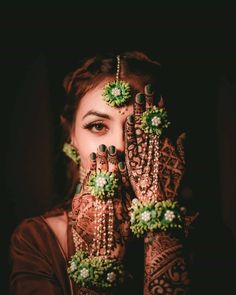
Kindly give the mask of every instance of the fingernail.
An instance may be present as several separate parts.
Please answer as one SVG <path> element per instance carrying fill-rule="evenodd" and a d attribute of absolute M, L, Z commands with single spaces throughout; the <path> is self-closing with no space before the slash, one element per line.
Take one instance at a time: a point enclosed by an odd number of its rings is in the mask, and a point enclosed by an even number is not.
<path fill-rule="evenodd" d="M 140 104 L 142 104 L 144 101 L 145 97 L 143 93 L 138 93 L 136 96 L 136 102 Z"/>
<path fill-rule="evenodd" d="M 106 148 L 107 147 L 103 144 L 101 144 L 100 146 L 99 144 L 99 149 L 101 152 L 105 152 Z"/>
<path fill-rule="evenodd" d="M 94 152 L 90 154 L 90 158 L 91 160 L 95 160 L 96 158 L 96 152 L 95 154 Z"/>
<path fill-rule="evenodd" d="M 111 155 L 115 154 L 116 150 L 115 146 L 111 145 L 108 149 L 109 151 L 110 156 Z"/>
<path fill-rule="evenodd" d="M 134 116 L 132 115 L 131 114 L 128 118 L 128 122 L 131 124 L 135 123 L 134 122 Z"/>
<path fill-rule="evenodd" d="M 150 84 L 149 84 L 145 86 L 145 92 L 148 94 L 152 94 L 153 92 L 153 86 Z"/>
<path fill-rule="evenodd" d="M 80 184 L 79 183 L 76 187 L 76 193 L 80 193 L 82 188 L 82 185 Z"/>
<path fill-rule="evenodd" d="M 120 170 L 123 170 L 125 167 L 125 163 L 123 162 L 119 162 L 118 165 Z"/>

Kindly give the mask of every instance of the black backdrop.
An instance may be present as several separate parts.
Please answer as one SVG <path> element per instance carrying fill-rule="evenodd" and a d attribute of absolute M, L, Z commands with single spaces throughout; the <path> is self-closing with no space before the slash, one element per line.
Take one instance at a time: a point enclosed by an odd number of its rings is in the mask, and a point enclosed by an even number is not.
<path fill-rule="evenodd" d="M 214 273 L 213 268 L 220 268 L 233 278 L 233 271 L 227 260 L 235 250 L 236 228 L 234 213 L 236 209 L 235 164 L 236 133 L 235 112 L 236 77 L 235 73 L 236 59 L 235 31 L 236 25 L 233 9 L 229 7 L 193 7 L 186 10 L 181 7 L 157 7 L 138 5 L 134 7 L 119 3 L 114 8 L 92 4 L 88 7 L 48 7 L 38 6 L 27 8 L 12 6 L 2 10 L 1 25 L 1 106 L 2 132 L 1 136 L 3 177 L 1 208 L 1 244 L 3 256 L 4 284 L 0 284 L 6 291 L 9 268 L 8 261 L 9 238 L 16 225 L 24 218 L 39 214 L 58 201 L 64 185 L 62 167 L 58 164 L 60 139 L 59 116 L 63 102 L 62 78 L 71 68 L 75 60 L 105 50 L 119 51 L 129 49 L 143 50 L 162 63 L 163 78 L 161 91 L 167 99 L 169 109 L 174 127 L 177 131 L 187 131 L 187 170 L 182 190 L 182 194 L 194 208 L 198 208 L 201 217 L 199 228 L 205 229 L 197 235 L 196 246 L 200 252 L 199 268 L 204 268 L 208 276 L 205 291 L 213 285 L 224 289 L 232 280 L 222 279 L 223 272 Z M 219 261 L 215 258 L 220 255 L 226 257 Z M 209 262 L 205 262 L 205 256 L 210 257 Z"/>

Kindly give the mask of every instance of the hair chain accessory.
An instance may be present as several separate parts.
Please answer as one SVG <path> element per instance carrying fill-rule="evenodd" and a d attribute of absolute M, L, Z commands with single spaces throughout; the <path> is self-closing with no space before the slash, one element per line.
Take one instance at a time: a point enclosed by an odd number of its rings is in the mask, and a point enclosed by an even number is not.
<path fill-rule="evenodd" d="M 118 55 L 117 58 L 117 66 L 116 77 L 115 81 L 109 82 L 104 86 L 102 95 L 104 100 L 111 106 L 116 107 L 120 107 L 124 105 L 131 96 L 130 85 L 126 82 L 122 80 L 120 80 L 120 55 Z"/>

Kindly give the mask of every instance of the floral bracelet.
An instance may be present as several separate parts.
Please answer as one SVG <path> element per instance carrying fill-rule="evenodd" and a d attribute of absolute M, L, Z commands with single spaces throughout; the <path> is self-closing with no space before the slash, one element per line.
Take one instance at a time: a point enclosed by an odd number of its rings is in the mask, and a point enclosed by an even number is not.
<path fill-rule="evenodd" d="M 147 202 L 143 202 L 135 198 L 132 200 L 132 204 L 130 212 L 131 221 L 131 225 L 130 227 L 134 235 L 138 237 L 143 236 L 145 232 L 149 231 L 160 230 L 166 231 L 173 229 L 183 229 L 184 225 L 184 219 L 182 210 L 176 201 L 166 200 L 158 202 L 157 201 Z"/>
<path fill-rule="evenodd" d="M 69 275 L 73 280 L 75 282 L 85 287 L 94 287 L 100 289 L 105 289 L 114 287 L 118 285 L 124 281 L 125 271 L 124 273 L 124 268 L 121 262 L 115 258 L 98 256 L 89 256 L 86 252 L 82 251 L 77 251 L 71 258 L 69 262 L 69 266 L 67 270 Z"/>

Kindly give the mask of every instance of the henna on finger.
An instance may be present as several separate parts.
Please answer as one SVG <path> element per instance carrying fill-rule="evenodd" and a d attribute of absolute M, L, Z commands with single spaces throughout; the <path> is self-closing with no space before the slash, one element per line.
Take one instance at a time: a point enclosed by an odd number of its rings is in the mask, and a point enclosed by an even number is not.
<path fill-rule="evenodd" d="M 124 162 L 119 162 L 119 164 L 118 165 L 121 177 L 122 185 L 123 183 L 124 187 L 129 188 L 130 186 L 129 177 L 128 179 L 128 174 L 126 166 Z"/>
<path fill-rule="evenodd" d="M 118 170 L 118 166 L 117 151 L 115 147 L 115 145 L 114 147 L 113 145 L 108 148 L 108 171 L 111 172 L 117 172 Z"/>
<path fill-rule="evenodd" d="M 130 207 L 130 196 L 125 189 L 117 191 L 112 199 L 105 200 L 107 199 L 102 199 L 91 191 L 91 178 L 97 176 L 97 174 L 105 173 L 107 175 L 116 173 L 118 178 L 121 174 L 118 166 L 117 151 L 114 146 L 109 147 L 107 150 L 105 145 L 100 145 L 97 153 L 90 153 L 90 170 L 87 175 L 83 184 L 83 190 L 76 193 L 72 202 L 71 222 L 74 232 L 73 237 L 77 244 L 77 248 L 85 251 L 93 255 L 102 255 L 104 254 L 121 259 L 124 255 L 125 251 L 125 245 L 130 233 L 130 220 L 128 212 L 128 208 Z M 124 177 L 126 171 L 123 166 L 122 172 Z M 127 182 L 127 175 L 126 177 L 124 182 Z"/>
<path fill-rule="evenodd" d="M 138 93 L 135 97 L 134 105 L 134 109 L 135 125 L 135 130 L 139 130 L 141 125 L 141 118 L 142 114 L 145 110 L 145 95 L 142 93 Z"/>
<path fill-rule="evenodd" d="M 108 170 L 107 153 L 107 149 L 105 145 L 103 144 L 99 145 L 99 146 L 97 150 L 96 167 L 97 172 L 101 171 L 104 170 L 102 171 L 106 171 Z"/>
<path fill-rule="evenodd" d="M 90 171 L 96 171 L 96 153 L 92 152 L 94 153 L 91 153 L 89 157 L 90 161 Z"/>
<path fill-rule="evenodd" d="M 138 150 L 137 147 L 136 136 L 134 126 L 134 118 L 133 116 L 129 116 L 127 119 L 125 127 L 125 143 L 126 155 L 127 155 L 129 160 L 132 161 L 133 157 L 137 155 Z"/>
<path fill-rule="evenodd" d="M 146 110 L 148 110 L 152 108 L 153 107 L 154 93 L 153 89 L 151 84 L 149 84 L 145 86 L 144 90 L 146 101 Z"/>

